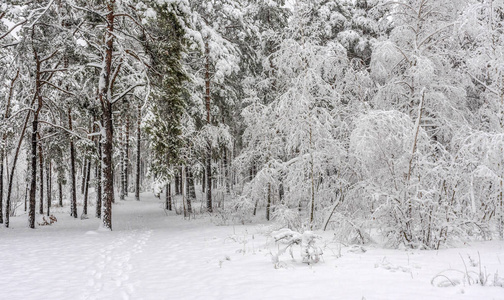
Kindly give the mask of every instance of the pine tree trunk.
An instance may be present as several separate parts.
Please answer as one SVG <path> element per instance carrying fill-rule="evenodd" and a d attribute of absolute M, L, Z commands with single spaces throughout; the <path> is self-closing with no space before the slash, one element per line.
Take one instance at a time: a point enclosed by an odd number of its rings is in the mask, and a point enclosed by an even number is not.
<path fill-rule="evenodd" d="M 112 230 L 112 204 L 114 196 L 113 182 L 112 161 L 113 124 L 112 123 L 112 105 L 107 100 L 104 104 L 105 108 L 103 115 L 103 121 L 106 135 L 104 144 L 103 145 L 103 167 L 102 171 L 103 181 L 103 226 L 108 229 Z"/>
<path fill-rule="evenodd" d="M 206 163 L 206 207 L 208 212 L 213 212 L 212 199 L 212 179 L 211 168 L 212 150 L 210 140 L 207 144 Z M 209 125 L 211 124 L 210 113 L 210 104 L 211 99 L 210 92 L 210 51 L 208 42 L 206 40 L 205 45 L 205 100 L 207 116 L 207 124 Z"/>
<path fill-rule="evenodd" d="M 224 178 L 226 189 L 226 193 L 229 194 L 230 194 L 230 185 L 229 174 L 229 170 L 227 154 L 227 149 L 224 149 L 223 157 L 224 171 Z"/>
<path fill-rule="evenodd" d="M 4 161 L 6 153 L 4 149 L 0 149 L 0 224 L 4 223 L 3 214 L 3 202 L 4 180 L 3 176 L 4 168 Z M 5 109 L 5 113 L 3 117 L 4 121 L 10 117 L 10 107 L 14 88 L 15 82 L 19 76 L 19 69 L 17 69 L 16 75 L 11 81 L 9 92 Z M 6 145 L 7 136 L 5 133 L 2 138 L 3 144 Z M 23 132 L 20 138 L 22 139 L 26 125 L 26 121 L 23 128 Z M 8 168 L 8 164 L 5 164 L 5 168 Z M 6 214 L 9 214 L 8 210 L 6 210 Z M 17 160 L 15 159 L 14 165 Z M 8 171 L 7 176 L 8 178 Z M 14 167 L 13 170 L 14 172 Z"/>
<path fill-rule="evenodd" d="M 76 177 L 75 162 L 75 151 L 74 144 L 71 136 L 70 138 L 70 167 L 71 165 L 70 173 L 71 195 L 71 209 L 70 216 L 77 218 L 77 209 L 76 188 L 76 180 L 75 175 Z M 68 113 L 69 131 L 73 130 L 71 113 L 71 109 L 69 107 L 68 109 Z"/>
<path fill-rule="evenodd" d="M 97 194 L 96 203 L 96 211 L 95 215 L 97 218 L 101 218 L 102 200 L 102 185 L 101 156 L 102 158 L 101 144 L 98 137 L 96 144 L 97 146 L 98 155 L 99 159 L 96 162 L 96 190 Z"/>
<path fill-rule="evenodd" d="M 141 141 L 141 106 L 139 102 L 138 106 L 137 127 L 137 151 L 136 166 L 136 170 L 135 191 L 135 198 L 138 202 L 140 199 L 139 195 L 140 191 L 140 165 L 141 159 L 140 161 Z"/>
<path fill-rule="evenodd" d="M 46 189 L 47 209 L 47 216 L 50 216 L 50 212 L 52 197 L 52 177 L 51 179 L 52 173 L 52 169 L 51 171 L 52 165 L 50 160 L 49 160 L 46 165 L 47 166 L 46 173 L 46 177 L 47 185 Z"/>
<path fill-rule="evenodd" d="M 268 183 L 267 203 L 266 208 L 266 220 L 268 221 L 270 220 L 270 216 L 271 200 L 271 183 Z"/>
<path fill-rule="evenodd" d="M 180 181 L 180 174 L 176 173 L 175 175 L 175 179 L 174 183 L 175 187 L 175 195 L 179 195 L 181 194 L 180 183 L 181 179 Z"/>
<path fill-rule="evenodd" d="M 87 216 L 88 200 L 89 184 L 90 178 L 91 160 L 88 160 L 86 169 L 87 171 L 85 178 L 84 199 L 83 208 L 83 212 L 81 218 L 86 218 Z"/>
<path fill-rule="evenodd" d="M 115 1 L 109 0 L 107 4 L 108 13 L 106 17 L 107 23 L 105 34 L 106 48 L 104 60 L 104 69 L 101 74 L 99 96 L 102 107 L 102 117 L 105 134 L 103 148 L 103 163 L 102 167 L 103 185 L 103 211 L 102 215 L 103 227 L 112 231 L 112 204 L 114 197 L 114 187 L 112 166 L 113 142 L 113 131 L 111 93 L 109 87 L 112 71 L 113 44 L 114 38 L 114 9 Z"/>
<path fill-rule="evenodd" d="M 32 123 L 31 146 L 31 181 L 30 188 L 29 207 L 28 220 L 30 228 L 35 228 L 35 220 L 36 192 L 37 162 L 37 141 L 38 119 L 38 114 L 34 114 L 34 117 Z M 6 209 L 8 216 L 10 207 Z"/>
<path fill-rule="evenodd" d="M 58 188 L 59 200 L 59 206 L 62 207 L 63 207 L 63 201 L 62 184 L 59 180 L 58 184 Z"/>
<path fill-rule="evenodd" d="M 83 163 L 82 161 L 82 166 L 81 171 L 82 169 L 81 191 L 81 195 L 83 195 L 84 194 L 85 182 L 87 171 L 87 159 L 84 159 Z"/>
<path fill-rule="evenodd" d="M 205 193 L 206 181 L 206 176 L 204 171 L 201 176 L 201 183 L 202 193 Z"/>
<path fill-rule="evenodd" d="M 4 192 L 3 183 L 4 183 L 3 178 L 3 173 L 4 167 L 3 163 L 4 159 L 4 153 L 3 149 L 0 149 L 0 224 L 3 224 L 3 190 Z"/>
<path fill-rule="evenodd" d="M 126 116 L 125 135 L 125 146 L 124 171 L 125 176 L 124 181 L 124 194 L 127 198 L 128 194 L 129 172 L 129 140 L 130 126 L 130 122 L 129 115 Z"/>
<path fill-rule="evenodd" d="M 37 52 L 34 48 L 34 56 L 36 64 L 35 83 L 35 97 L 33 98 L 37 100 L 37 108 L 33 114 L 31 144 L 32 157 L 31 158 L 31 164 L 32 170 L 30 197 L 29 204 L 30 202 L 28 221 L 30 228 L 34 229 L 35 227 L 36 186 L 37 174 L 37 147 L 38 123 L 38 117 L 43 105 L 41 91 L 41 80 L 40 76 L 41 64 Z M 8 201 L 9 208 L 5 210 L 7 210 L 7 214 L 10 215 L 10 201 Z M 13 177 L 14 170 L 11 175 Z"/>
<path fill-rule="evenodd" d="M 166 189 L 165 202 L 165 209 L 169 210 L 170 211 L 172 210 L 172 206 L 171 189 L 171 183 L 167 183 L 165 189 Z"/>
<path fill-rule="evenodd" d="M 124 157 L 125 159 L 124 146 L 124 139 L 123 126 L 119 126 L 119 138 L 120 144 L 119 142 L 120 154 L 120 200 L 125 200 L 125 170 L 124 163 L 125 165 Z"/>
<path fill-rule="evenodd" d="M 39 187 L 40 185 L 39 196 L 39 214 L 42 215 L 44 214 L 44 174 L 43 159 L 42 148 L 40 142 L 38 145 L 39 165 L 39 178 L 40 182 Z"/>
<path fill-rule="evenodd" d="M 186 167 L 186 180 L 187 200 L 187 208 L 189 213 L 192 213 L 192 203 L 196 198 L 195 188 L 194 184 L 194 180 L 192 172 L 191 167 Z"/>

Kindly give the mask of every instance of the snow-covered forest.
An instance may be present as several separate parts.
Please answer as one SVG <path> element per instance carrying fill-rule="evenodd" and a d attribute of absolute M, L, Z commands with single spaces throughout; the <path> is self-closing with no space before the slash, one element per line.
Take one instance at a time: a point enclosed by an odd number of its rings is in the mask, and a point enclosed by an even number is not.
<path fill-rule="evenodd" d="M 197 260 L 206 246 L 213 250 L 220 270 L 241 257 L 232 274 L 265 261 L 273 270 L 335 264 L 346 255 L 364 255 L 371 246 L 376 257 L 429 253 L 421 262 L 427 270 L 437 252 L 459 264 L 462 275 L 445 274 L 442 268 L 418 276 L 430 289 L 427 298 L 465 296 L 461 286 L 485 286 L 468 297 L 502 295 L 504 247 L 504 0 L 55 0 L 25 1 L 3 0 L 0 4 L 0 224 L 0 264 L 0 277 L 19 276 L 21 266 L 9 262 L 21 260 L 26 247 L 32 257 L 40 257 L 33 242 L 58 243 L 55 248 L 71 256 L 64 247 L 83 252 L 84 262 L 100 252 L 103 268 L 93 272 L 88 291 L 81 294 L 53 294 L 51 298 L 120 299 L 236 298 L 233 288 L 202 295 L 135 294 L 134 284 L 122 289 L 131 276 L 109 275 L 123 278 L 114 288 L 101 279 L 106 265 L 135 267 L 128 259 L 141 252 L 156 228 L 164 228 L 151 250 L 160 250 L 178 238 L 180 259 Z M 373 261 L 375 269 L 418 275 L 408 256 L 408 268 L 385 260 Z M 273 298 L 325 298 L 322 284 L 319 293 L 267 294 Z M 27 299 L 23 290 L 0 284 L 0 291 L 10 291 L 10 299 Z M 403 294 L 382 293 L 368 299 L 405 299 Z M 230 257 L 217 251 L 231 251 L 226 242 L 242 247 Z M 243 260 L 245 256 L 263 251 L 269 258 Z M 300 264 L 283 262 L 300 247 L 301 256 L 292 255 Z M 206 243 L 214 234 L 225 246 Z M 337 270 L 327 266 L 319 271 L 325 276 Z M 196 243 L 183 242 L 184 229 Z M 439 293 L 439 286 L 449 286 L 457 290 Z M 204 279 L 214 271 L 206 269 L 197 275 Z M 86 240 L 81 251 L 73 245 L 81 239 Z M 340 299 L 366 295 L 350 292 Z M 266 298 L 253 292 L 244 298 Z M 150 251 L 151 257 L 161 258 L 165 254 Z M 55 262 L 62 258 L 51 254 L 48 259 Z M 148 256 L 136 264 L 149 265 Z M 489 259 L 488 273 L 481 260 Z M 341 262 L 351 271 L 352 262 Z M 464 255 L 477 248 L 478 254 Z M 137 289 L 143 279 L 137 275 Z"/>

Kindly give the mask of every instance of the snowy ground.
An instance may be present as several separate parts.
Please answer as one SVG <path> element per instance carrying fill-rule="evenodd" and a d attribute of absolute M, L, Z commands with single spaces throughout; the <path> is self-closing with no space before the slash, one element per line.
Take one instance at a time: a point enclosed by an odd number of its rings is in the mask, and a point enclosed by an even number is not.
<path fill-rule="evenodd" d="M 323 262 L 310 266 L 302 263 L 297 247 L 294 252 L 295 261 L 287 254 L 280 257 L 282 263 L 275 265 L 270 257 L 278 250 L 264 225 L 232 226 L 214 226 L 206 216 L 200 215 L 194 220 L 186 220 L 174 214 L 166 215 L 159 200 L 145 193 L 140 203 L 129 198 L 113 206 L 113 232 L 97 231 L 100 221 L 93 218 L 86 220 L 76 220 L 69 217 L 66 208 L 56 213 L 58 223 L 31 230 L 26 228 L 26 215 L 12 218 L 12 229 L 0 228 L 0 299 L 369 299 L 504 299 L 504 287 L 469 285 L 464 275 L 468 274 L 475 279 L 479 274 L 478 251 L 481 258 L 482 272 L 489 275 L 488 284 L 492 283 L 497 272 L 499 278 L 504 277 L 504 242 L 498 241 L 471 244 L 461 248 L 433 251 L 411 251 L 383 249 L 377 246 L 364 246 L 365 253 L 358 247 L 343 246 L 331 238 L 331 233 L 325 233 L 321 245 L 324 249 Z M 441 272 L 444 276 L 438 276 L 431 285 L 431 280 Z M 448 277 L 453 283 L 460 282 L 454 286 L 449 285 Z M 438 287 L 444 281 L 449 287 Z"/>

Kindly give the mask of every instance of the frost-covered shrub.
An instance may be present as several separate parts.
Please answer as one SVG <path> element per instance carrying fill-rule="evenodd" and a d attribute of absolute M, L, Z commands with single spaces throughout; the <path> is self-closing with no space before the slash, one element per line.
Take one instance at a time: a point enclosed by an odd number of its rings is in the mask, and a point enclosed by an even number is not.
<path fill-rule="evenodd" d="M 298 232 L 285 228 L 277 231 L 272 232 L 272 236 L 277 244 L 281 244 L 285 247 L 279 249 L 276 255 L 273 256 L 273 262 L 278 265 L 279 261 L 279 256 L 286 252 L 288 249 L 292 258 L 294 259 L 292 247 L 299 244 L 301 252 L 300 252 L 303 263 L 312 264 L 319 262 L 322 257 L 323 253 L 322 249 L 316 244 L 317 239 L 318 240 L 322 238 L 320 236 L 315 234 L 311 231 L 306 231 L 302 234 Z"/>
<path fill-rule="evenodd" d="M 293 230 L 301 230 L 303 226 L 302 227 L 302 222 L 300 214 L 297 208 L 292 209 L 285 205 L 278 205 L 274 207 L 272 214 L 272 218 L 278 226 L 286 228 Z"/>
<path fill-rule="evenodd" d="M 225 208 L 216 210 L 212 216 L 213 218 L 213 222 L 217 225 L 227 225 L 231 223 L 236 224 L 243 224 L 250 223 L 251 221 L 252 212 L 254 208 L 253 202 L 245 196 L 241 196 L 233 199 L 228 203 L 227 203 Z"/>

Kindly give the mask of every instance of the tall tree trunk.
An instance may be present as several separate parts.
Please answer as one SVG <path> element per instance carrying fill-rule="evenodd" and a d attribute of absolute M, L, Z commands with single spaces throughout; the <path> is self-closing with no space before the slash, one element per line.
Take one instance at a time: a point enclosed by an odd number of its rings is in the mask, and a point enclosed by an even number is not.
<path fill-rule="evenodd" d="M 39 194 L 39 214 L 42 215 L 44 214 L 44 169 L 43 156 L 41 144 L 39 142 L 38 146 L 39 164 L 39 178 L 40 182 L 39 187 L 40 187 Z M 39 138 L 40 140 L 40 136 L 39 134 Z"/>
<path fill-rule="evenodd" d="M 103 164 L 102 168 L 103 184 L 103 203 L 102 201 L 103 209 L 102 215 L 104 229 L 105 228 L 112 230 L 112 204 L 114 196 L 113 182 L 112 161 L 112 143 L 113 135 L 112 112 L 112 106 L 110 102 L 106 101 L 104 104 L 105 108 L 103 115 L 103 121 L 105 129 L 106 136 L 105 141 L 103 145 Z"/>
<path fill-rule="evenodd" d="M 180 180 L 181 175 L 177 173 L 176 173 L 174 177 L 175 177 L 174 183 L 175 187 L 175 195 L 180 195 L 181 193 L 180 184 L 181 178 Z M 178 173 L 178 170 L 177 171 Z"/>
<path fill-rule="evenodd" d="M 86 168 L 87 172 L 85 177 L 84 198 L 83 208 L 83 212 L 81 216 L 81 220 L 83 218 L 87 218 L 88 199 L 89 185 L 90 177 L 91 161 L 92 160 L 88 159 Z"/>
<path fill-rule="evenodd" d="M 190 166 L 186 166 L 186 176 L 187 204 L 187 208 L 189 213 L 192 213 L 192 203 L 196 198 L 196 197 L 193 174 Z"/>
<path fill-rule="evenodd" d="M 309 135 L 310 151 L 310 167 L 311 187 L 311 198 L 310 219 L 310 229 L 313 229 L 314 216 L 315 200 L 315 193 L 314 172 L 314 161 L 312 148 L 313 144 L 312 135 L 312 128 L 310 123 Z"/>
<path fill-rule="evenodd" d="M 170 182 L 166 184 L 166 188 L 165 203 L 165 209 L 169 210 L 170 212 L 172 209 L 172 205 L 171 188 L 171 182 Z"/>
<path fill-rule="evenodd" d="M 119 135 L 119 144 L 120 156 L 119 154 L 120 162 L 120 173 L 119 177 L 120 183 L 120 200 L 125 200 L 125 166 L 124 139 L 123 125 L 118 127 Z"/>
<path fill-rule="evenodd" d="M 4 180 L 3 175 L 4 167 L 5 149 L 0 147 L 0 224 L 4 223 L 3 214 L 3 202 Z M 4 120 L 10 118 L 10 108 L 14 87 L 15 82 L 19 76 L 19 69 L 18 69 L 15 76 L 12 80 L 9 88 L 9 92 L 5 109 L 5 113 L 3 116 Z M 3 134 L 2 141 L 5 147 L 7 136 L 6 134 Z M 24 134 L 24 130 L 26 127 L 26 123 L 23 129 L 23 133 L 20 138 L 22 138 Z M 8 168 L 8 164 L 5 164 L 5 168 Z M 7 215 L 10 212 L 6 211 Z"/>
<path fill-rule="evenodd" d="M 82 169 L 81 167 L 82 172 L 81 187 L 81 195 L 83 195 L 84 194 L 85 182 L 87 170 L 87 159 L 84 159 L 82 163 Z"/>
<path fill-rule="evenodd" d="M 37 141 L 38 119 L 38 113 L 35 113 L 32 123 L 31 146 L 31 181 L 30 188 L 29 207 L 28 220 L 30 228 L 35 228 L 35 220 L 36 192 L 37 162 Z M 7 216 L 9 213 L 10 206 L 7 210 Z"/>
<path fill-rule="evenodd" d="M 38 124 L 38 117 L 43 105 L 41 91 L 41 64 L 38 55 L 37 51 L 33 47 L 34 56 L 36 64 L 35 81 L 35 98 L 37 101 L 37 109 L 33 112 L 31 150 L 32 150 L 31 164 L 32 170 L 30 197 L 29 204 L 30 202 L 29 214 L 28 219 L 29 227 L 33 229 L 35 226 L 36 187 L 37 167 L 37 146 Z M 10 202 L 9 204 L 9 209 L 7 209 L 7 214 L 10 214 Z M 13 177 L 14 170 L 11 175 Z"/>
<path fill-rule="evenodd" d="M 3 224 L 3 190 L 4 192 L 3 183 L 3 177 L 4 163 L 3 165 L 4 159 L 4 150 L 2 149 L 0 149 L 0 224 Z"/>
<path fill-rule="evenodd" d="M 201 175 L 201 183 L 202 193 L 205 193 L 206 181 L 206 175 L 204 171 Z"/>
<path fill-rule="evenodd" d="M 115 1 L 111 0 L 107 2 L 107 8 L 108 12 L 106 16 L 107 22 L 105 33 L 106 49 L 105 47 L 104 67 L 100 76 L 99 97 L 102 108 L 102 117 L 105 134 L 103 148 L 103 167 L 102 171 L 103 181 L 103 210 L 102 219 L 104 228 L 112 230 L 112 204 L 114 197 L 113 174 L 112 169 L 113 131 L 111 93 L 112 88 L 110 85 L 111 81 L 113 52 L 114 32 L 114 26 L 115 18 L 114 11 Z"/>
<path fill-rule="evenodd" d="M 49 161 L 46 163 L 47 168 L 46 169 L 46 177 L 47 185 L 46 189 L 47 209 L 47 216 L 50 216 L 50 212 L 52 197 L 52 169 L 51 171 L 52 167 L 51 160 L 47 160 Z"/>
<path fill-rule="evenodd" d="M 136 169 L 135 190 L 135 198 L 138 202 L 140 199 L 140 195 L 139 197 L 140 189 L 140 167 L 141 161 L 140 157 L 141 145 L 141 106 L 139 102 L 137 110 L 138 110 L 137 123 L 137 148 Z"/>
<path fill-rule="evenodd" d="M 58 180 L 58 190 L 59 202 L 59 206 L 62 207 L 63 207 L 63 197 L 62 188 L 63 190 L 62 186 L 62 182 Z"/>
<path fill-rule="evenodd" d="M 226 189 L 226 193 L 229 194 L 230 194 L 230 187 L 229 170 L 227 153 L 228 151 L 225 147 L 223 155 L 224 173 L 224 177 Z"/>
<path fill-rule="evenodd" d="M 70 167 L 71 165 L 70 173 L 71 195 L 71 200 L 70 198 L 71 206 L 71 210 L 70 215 L 75 218 L 77 218 L 77 210 L 76 187 L 76 180 L 75 175 L 76 177 L 75 162 L 75 149 L 72 137 L 70 137 Z M 71 113 L 71 109 L 69 107 L 68 109 L 68 116 L 69 130 L 71 131 L 73 130 Z"/>
<path fill-rule="evenodd" d="M 210 140 L 207 144 L 206 163 L 206 207 L 208 212 L 213 212 L 212 201 L 212 179 L 211 168 L 212 150 Z M 211 99 L 210 92 L 210 51 L 208 41 L 206 41 L 205 44 L 205 100 L 207 116 L 207 125 L 211 125 L 210 112 L 210 103 Z"/>
<path fill-rule="evenodd" d="M 124 194 L 127 198 L 128 194 L 129 174 L 129 141 L 130 127 L 130 123 L 129 114 L 126 115 L 125 134 L 125 145 L 124 170 L 125 177 L 124 180 L 124 188 L 125 186 L 124 193 Z"/>
<path fill-rule="evenodd" d="M 270 221 L 270 213 L 272 193 L 271 192 L 271 183 L 268 183 L 267 203 L 266 208 L 266 220 Z"/>
<path fill-rule="evenodd" d="M 96 162 L 96 191 L 97 195 L 96 202 L 96 212 L 95 214 L 97 218 L 101 218 L 102 200 L 102 180 L 101 159 L 102 154 L 101 147 L 101 143 L 99 137 L 96 142 L 98 155 L 99 159 Z"/>

